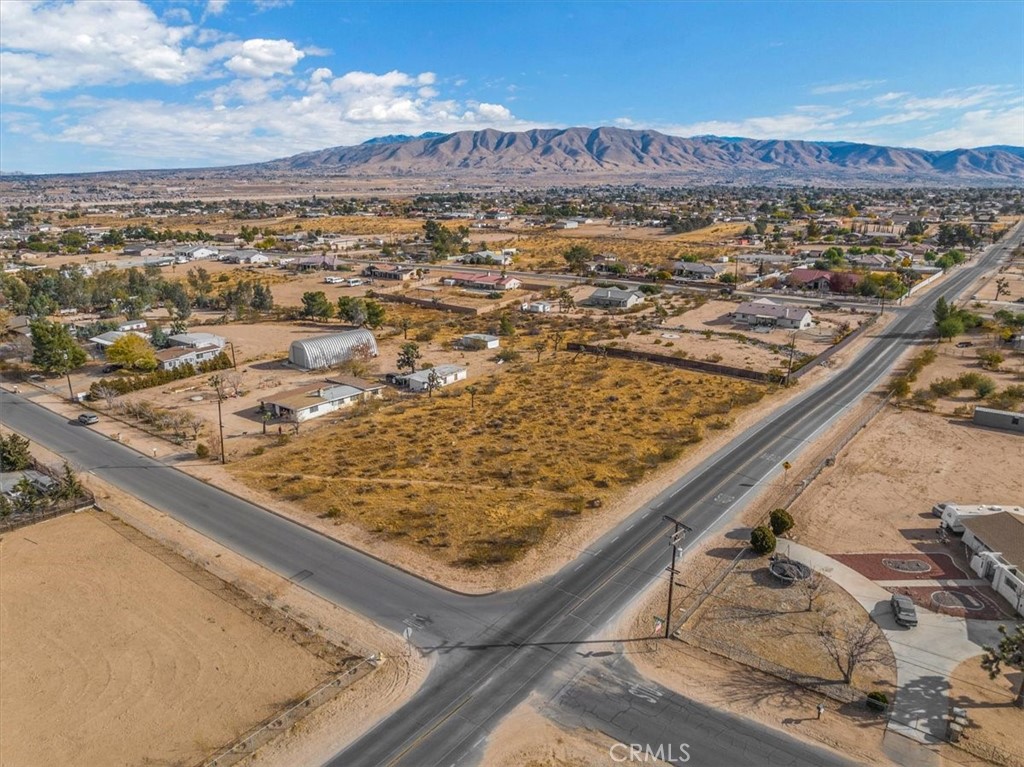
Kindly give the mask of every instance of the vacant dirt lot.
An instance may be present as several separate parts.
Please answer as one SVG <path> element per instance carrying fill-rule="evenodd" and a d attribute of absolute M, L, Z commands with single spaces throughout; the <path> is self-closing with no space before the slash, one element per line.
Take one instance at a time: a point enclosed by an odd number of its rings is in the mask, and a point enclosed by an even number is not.
<path fill-rule="evenodd" d="M 837 457 L 835 466 L 826 470 L 790 509 L 798 524 L 793 534 L 802 543 L 827 553 L 846 553 L 905 550 L 924 536 L 933 541 L 938 520 L 930 515 L 931 506 L 940 501 L 1018 505 L 1024 497 L 1024 473 L 1013 469 L 1024 465 L 1024 442 L 1019 435 L 976 428 L 968 423 L 914 411 L 886 409 Z"/>
<path fill-rule="evenodd" d="M 470 381 L 476 388 L 475 396 L 464 387 L 444 389 L 431 399 L 422 396 L 383 406 L 372 413 L 356 414 L 341 426 L 320 429 L 315 434 L 234 465 L 234 474 L 247 483 L 340 521 L 353 521 L 382 536 L 401 538 L 454 564 L 477 565 L 513 560 L 539 541 L 555 519 L 575 517 L 607 501 L 615 491 L 635 483 L 655 467 L 672 460 L 702 438 L 705 429 L 725 429 L 731 424 L 730 409 L 760 400 L 765 389 L 742 382 L 620 360 L 600 360 L 564 353 L 509 365 L 501 375 Z"/>
<path fill-rule="evenodd" d="M 956 343 L 943 343 L 936 346 L 936 359 L 921 372 L 913 385 L 916 399 L 926 392 L 929 399 L 924 406 L 946 415 L 969 410 L 976 405 L 988 405 L 1003 409 L 1020 410 L 1024 400 L 1024 354 L 1005 345 L 993 346 L 991 334 L 976 332 L 957 339 Z M 996 350 L 1004 359 L 995 370 L 987 369 L 981 365 L 981 356 Z M 940 388 L 945 383 L 966 375 L 963 388 L 953 387 L 954 391 L 948 393 Z M 976 387 L 984 378 L 991 381 L 992 393 L 982 397 Z M 1000 403 L 999 398 L 1007 396 L 1016 392 L 1021 395 Z M 972 343 L 970 347 L 960 347 L 957 343 Z"/>
<path fill-rule="evenodd" d="M 336 666 L 333 662 L 319 658 L 192 579 L 193 566 L 178 557 L 158 558 L 119 533 L 116 526 L 92 512 L 59 518 L 4 535 L 0 552 L 3 558 L 0 627 L 4 651 L 0 663 L 3 686 L 0 713 L 4 738 L 3 763 L 13 765 L 192 764 L 324 680 Z"/>

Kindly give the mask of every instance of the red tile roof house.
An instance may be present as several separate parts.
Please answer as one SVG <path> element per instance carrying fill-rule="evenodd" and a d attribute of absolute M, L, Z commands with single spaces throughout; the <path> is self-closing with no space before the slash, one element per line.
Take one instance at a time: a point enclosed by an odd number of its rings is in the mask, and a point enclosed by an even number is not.
<path fill-rule="evenodd" d="M 786 283 L 789 287 L 822 292 L 849 293 L 854 291 L 863 279 L 862 275 L 851 272 L 832 272 L 823 270 L 804 268 L 793 269 L 787 276 Z"/>
<path fill-rule="evenodd" d="M 463 287 L 495 291 L 504 291 L 518 289 L 522 284 L 519 278 L 488 273 L 484 274 L 470 272 L 468 273 L 452 273 L 444 275 L 443 281 Z"/>

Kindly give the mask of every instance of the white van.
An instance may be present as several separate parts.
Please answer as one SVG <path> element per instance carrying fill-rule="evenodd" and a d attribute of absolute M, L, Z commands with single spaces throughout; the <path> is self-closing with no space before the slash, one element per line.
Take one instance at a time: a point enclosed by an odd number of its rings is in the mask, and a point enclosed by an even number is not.
<path fill-rule="evenodd" d="M 346 282 L 345 278 L 332 276 L 326 276 L 323 281 L 327 284 L 341 284 Z"/>
<path fill-rule="evenodd" d="M 347 286 L 352 287 L 360 286 L 364 284 L 364 280 L 360 278 L 347 278 L 344 282 Z"/>

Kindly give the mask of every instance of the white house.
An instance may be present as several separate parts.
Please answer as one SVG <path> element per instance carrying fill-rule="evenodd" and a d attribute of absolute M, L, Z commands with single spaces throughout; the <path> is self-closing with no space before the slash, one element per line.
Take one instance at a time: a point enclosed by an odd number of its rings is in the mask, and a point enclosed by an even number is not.
<path fill-rule="evenodd" d="M 345 378 L 336 380 L 330 380 L 289 390 L 271 396 L 260 402 L 261 406 L 275 417 L 299 423 L 351 406 L 366 400 L 381 397 L 384 386 L 359 379 Z"/>
<path fill-rule="evenodd" d="M 175 259 L 183 259 L 186 261 L 203 260 L 217 257 L 219 252 L 217 248 L 204 245 L 193 245 L 189 246 L 183 246 L 176 248 L 173 253 Z"/>
<path fill-rule="evenodd" d="M 468 372 L 466 368 L 458 365 L 450 364 L 445 364 L 408 374 L 391 374 L 387 377 L 391 382 L 417 392 L 427 391 L 433 376 L 436 381 L 436 388 L 447 386 L 467 378 Z"/>
<path fill-rule="evenodd" d="M 563 220 L 558 222 L 554 225 L 556 229 L 568 230 L 569 229 L 575 229 L 579 227 L 579 222 L 574 220 Z"/>
<path fill-rule="evenodd" d="M 123 333 L 135 330 L 146 330 L 148 327 L 148 322 L 144 319 L 138 319 L 134 320 L 129 320 L 118 325 L 117 330 Z"/>
<path fill-rule="evenodd" d="M 715 265 L 698 262 L 694 262 L 678 261 L 673 266 L 673 274 L 683 279 L 700 281 L 716 279 L 725 267 L 721 265 Z"/>
<path fill-rule="evenodd" d="M 530 313 L 549 313 L 553 310 L 553 305 L 551 302 L 543 301 L 537 301 L 533 302 L 525 303 L 520 306 L 522 311 Z"/>
<path fill-rule="evenodd" d="M 520 288 L 522 284 L 518 278 L 510 276 L 503 276 L 499 274 L 467 272 L 465 273 L 452 273 L 444 276 L 443 283 L 474 289 L 493 291 L 506 291 Z"/>
<path fill-rule="evenodd" d="M 992 583 L 992 588 L 1010 603 L 1018 615 L 1024 616 L 1024 515 L 1004 511 L 998 513 L 967 518 L 963 520 L 964 532 L 963 543 L 973 554 L 970 565 L 976 574 Z"/>
<path fill-rule="evenodd" d="M 480 333 L 471 333 L 463 336 L 460 340 L 460 345 L 463 349 L 482 350 L 499 348 L 500 344 L 499 337 L 492 335 Z"/>
<path fill-rule="evenodd" d="M 812 315 L 806 308 L 779 304 L 768 299 L 757 299 L 753 301 L 741 303 L 733 313 L 735 323 L 753 326 L 763 326 L 802 330 L 810 327 L 813 323 Z"/>
<path fill-rule="evenodd" d="M 157 351 L 155 355 L 160 369 L 165 370 L 172 370 L 187 364 L 195 366 L 212 360 L 218 356 L 222 351 L 221 347 L 213 345 L 205 345 L 194 347 L 173 347 Z"/>

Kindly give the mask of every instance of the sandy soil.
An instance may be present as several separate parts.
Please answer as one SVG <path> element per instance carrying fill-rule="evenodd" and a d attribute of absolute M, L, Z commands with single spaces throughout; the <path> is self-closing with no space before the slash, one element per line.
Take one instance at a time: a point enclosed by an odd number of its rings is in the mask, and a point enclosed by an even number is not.
<path fill-rule="evenodd" d="M 1020 685 L 1022 672 L 1001 673 L 994 681 L 981 667 L 979 655 L 960 664 L 951 676 L 950 705 L 966 709 L 970 725 L 964 735 L 972 741 L 972 752 L 979 753 L 993 747 L 1010 756 L 1012 760 L 995 760 L 1007 764 L 1024 765 L 1024 741 L 1021 737 L 1021 729 L 1024 724 L 1024 711 L 1012 704 Z"/>
<path fill-rule="evenodd" d="M 4 536 L 2 601 L 4 762 L 10 764 L 138 764 L 148 759 L 178 763 L 194 761 L 244 731 L 328 677 L 332 666 L 315 657 L 129 541 L 89 511 L 23 528 Z"/>
<path fill-rule="evenodd" d="M 416 690 L 426 676 L 428 664 L 417 655 L 410 655 L 406 642 L 357 614 L 338 607 L 203 536 L 92 475 L 84 475 L 83 480 L 96 497 L 97 504 L 169 550 L 249 594 L 252 599 L 288 614 L 291 618 L 353 654 L 365 657 L 377 652 L 384 660 L 375 672 L 363 678 L 256 752 L 252 758 L 258 764 L 262 759 L 272 764 L 320 764 L 400 705 Z M 31 451 L 47 465 L 60 465 L 60 457 L 34 444 Z M 167 444 L 152 438 L 139 437 L 137 448 L 149 453 L 148 445 L 160 446 L 162 456 Z"/>
<path fill-rule="evenodd" d="M 608 750 L 615 742 L 600 733 L 585 731 L 566 731 L 546 719 L 537 712 L 532 702 L 528 699 L 502 720 L 498 728 L 490 735 L 482 763 L 488 767 L 593 767 L 613 763 Z"/>
<path fill-rule="evenodd" d="M 997 387 L 996 392 L 1001 391 L 1012 385 L 1020 385 L 1024 378 L 1024 353 L 1002 345 L 998 347 L 1005 360 L 996 371 L 983 369 L 979 363 L 979 353 L 995 348 L 990 333 L 975 332 L 957 338 L 957 342 L 971 342 L 973 346 L 965 348 L 958 347 L 955 343 L 945 342 L 934 346 L 937 353 L 936 360 L 923 369 L 912 386 L 914 390 L 927 389 L 931 383 L 943 378 L 956 378 L 965 373 L 975 373 L 991 378 Z M 954 395 L 940 397 L 934 402 L 937 414 L 951 414 L 959 407 L 969 407 L 986 404 L 978 398 L 972 390 L 966 389 Z"/>
<path fill-rule="evenodd" d="M 1019 435 L 975 428 L 968 423 L 912 411 L 887 409 L 838 456 L 835 467 L 829 468 L 790 509 L 797 522 L 793 537 L 802 543 L 828 553 L 904 550 L 923 535 L 933 538 L 938 521 L 930 515 L 931 506 L 940 501 L 1020 505 L 1024 499 L 1024 475 L 1009 468 L 1024 465 L 1024 442 Z"/>

